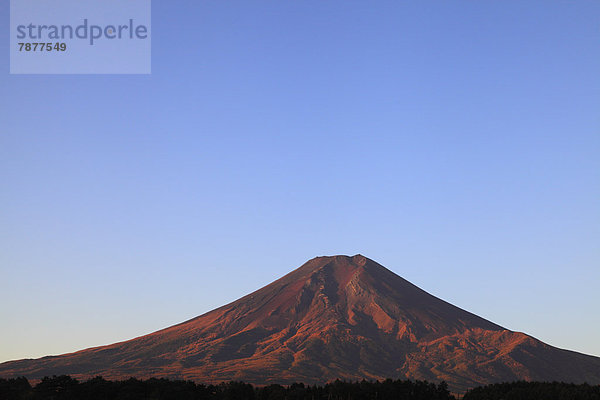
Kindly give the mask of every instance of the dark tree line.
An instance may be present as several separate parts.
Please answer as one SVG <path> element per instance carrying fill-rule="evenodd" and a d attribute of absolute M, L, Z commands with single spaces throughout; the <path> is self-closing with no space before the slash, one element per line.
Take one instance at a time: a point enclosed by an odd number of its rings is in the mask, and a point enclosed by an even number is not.
<path fill-rule="evenodd" d="M 32 387 L 26 378 L 0 379 L 0 400 L 7 400 L 69 400 L 73 399 L 106 400 L 110 399 L 121 400 L 153 399 L 176 400 L 402 400 L 454 400 L 445 382 L 438 385 L 422 381 L 394 380 L 389 379 L 382 382 L 349 382 L 337 381 L 321 386 L 309 386 L 298 382 L 287 387 L 275 384 L 256 388 L 250 384 L 234 381 L 217 385 L 203 385 L 189 381 L 158 379 L 139 380 L 133 378 L 123 381 L 108 381 L 98 377 L 82 382 L 68 376 L 63 375 L 43 378 L 37 385 Z"/>
<path fill-rule="evenodd" d="M 518 382 L 493 384 L 475 388 L 470 390 L 464 395 L 463 400 L 528 400 L 532 399 L 551 400 L 600 400 L 600 385 L 594 386 L 586 384 L 571 384 L 559 382 L 530 382 L 520 381 Z"/>
<path fill-rule="evenodd" d="M 449 393 L 446 383 L 435 384 L 424 381 L 394 380 L 389 379 L 382 382 L 363 381 L 359 382 L 336 381 L 322 386 L 312 386 L 296 383 L 289 386 L 283 386 L 275 384 L 256 388 L 250 384 L 234 381 L 217 385 L 209 385 L 197 384 L 191 381 L 156 379 L 140 380 L 133 378 L 123 381 L 108 381 L 100 377 L 81 382 L 69 376 L 63 375 L 43 378 L 37 385 L 32 386 L 25 377 L 13 379 L 0 379 L 0 400 L 68 400 L 72 399 L 99 400 L 152 400 L 156 399 L 175 400 L 452 400 L 456 399 Z M 550 383 L 532 382 L 515 382 L 489 385 L 472 389 L 464 394 L 463 400 L 600 400 L 600 386 L 580 385 L 554 382 Z"/>

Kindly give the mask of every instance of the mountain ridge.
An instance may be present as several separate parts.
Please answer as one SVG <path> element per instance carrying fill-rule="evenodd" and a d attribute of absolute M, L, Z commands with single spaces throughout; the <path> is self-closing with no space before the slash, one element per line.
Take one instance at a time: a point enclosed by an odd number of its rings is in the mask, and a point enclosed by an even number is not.
<path fill-rule="evenodd" d="M 600 358 L 555 348 L 523 333 L 514 332 L 435 297 L 375 262 L 359 254 L 354 256 L 336 256 L 316 257 L 275 281 L 239 299 L 189 320 L 131 340 L 35 360 L 19 360 L 0 364 L 0 376 L 24 375 L 32 378 L 62 373 L 84 378 L 99 374 L 112 380 L 132 376 L 189 379 L 211 383 L 227 380 L 242 380 L 256 384 L 304 382 L 319 383 L 338 378 L 354 380 L 396 378 L 426 379 L 432 381 L 446 380 L 453 390 L 462 390 L 477 385 L 509 380 L 559 380 L 600 384 Z"/>

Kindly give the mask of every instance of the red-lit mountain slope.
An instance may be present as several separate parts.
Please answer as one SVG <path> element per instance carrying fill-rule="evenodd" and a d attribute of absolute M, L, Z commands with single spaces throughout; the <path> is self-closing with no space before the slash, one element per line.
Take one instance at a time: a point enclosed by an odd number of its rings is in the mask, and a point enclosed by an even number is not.
<path fill-rule="evenodd" d="M 178 325 L 128 341 L 53 357 L 0 363 L 0 377 L 24 375 L 32 379 L 54 374 L 68 374 L 81 378 L 101 375 L 108 379 L 121 379 L 129 377 L 162 377 L 190 379 L 207 383 L 229 380 L 241 380 L 255 384 L 303 382 L 318 383 L 338 378 L 356 380 L 363 379 L 408 378 L 435 381 L 446 380 L 455 391 L 496 381 L 533 380 L 600 383 L 600 358 L 555 348 L 525 334 L 510 331 L 434 297 L 373 261 L 360 255 L 315 258 L 278 280 L 234 302 Z"/>

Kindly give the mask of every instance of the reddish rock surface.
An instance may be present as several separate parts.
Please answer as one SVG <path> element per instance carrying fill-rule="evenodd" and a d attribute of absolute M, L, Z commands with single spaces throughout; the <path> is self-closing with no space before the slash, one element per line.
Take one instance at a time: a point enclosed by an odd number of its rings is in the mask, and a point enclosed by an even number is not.
<path fill-rule="evenodd" d="M 236 301 L 188 321 L 136 339 L 68 354 L 32 360 L 13 361 L 0 364 L 0 377 L 23 376 L 35 379 L 48 375 L 68 374 L 81 378 L 101 375 L 108 379 L 167 377 L 213 383 L 229 380 L 241 380 L 256 384 L 303 382 L 321 383 L 338 378 L 351 380 L 397 378 L 425 379 L 432 381 L 446 380 L 455 392 L 482 384 L 501 381 L 526 380 L 600 383 L 600 358 L 555 348 L 525 334 L 511 331 L 432 296 L 368 258 L 358 255 L 315 258 L 278 280 Z"/>

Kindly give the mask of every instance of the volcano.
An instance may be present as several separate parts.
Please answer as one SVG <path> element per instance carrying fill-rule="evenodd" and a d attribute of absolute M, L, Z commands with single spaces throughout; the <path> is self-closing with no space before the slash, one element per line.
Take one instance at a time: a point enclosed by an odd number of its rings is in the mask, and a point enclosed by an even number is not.
<path fill-rule="evenodd" d="M 582 382 L 600 385 L 600 358 L 555 348 L 523 333 L 511 331 L 432 296 L 379 264 L 361 255 L 351 256 L 317 257 L 276 281 L 234 302 L 177 325 L 131 340 L 63 355 L 0 363 L 0 377 L 26 376 L 35 380 L 47 375 L 69 374 L 80 379 L 99 375 L 109 379 L 162 377 L 174 379 L 186 379 L 206 383 L 237 380 L 258 384 L 301 382 L 315 384 L 337 379 L 354 380 L 373 380 L 407 378 L 438 382 L 444 379 L 455 392 L 488 383 L 519 380 Z"/>

